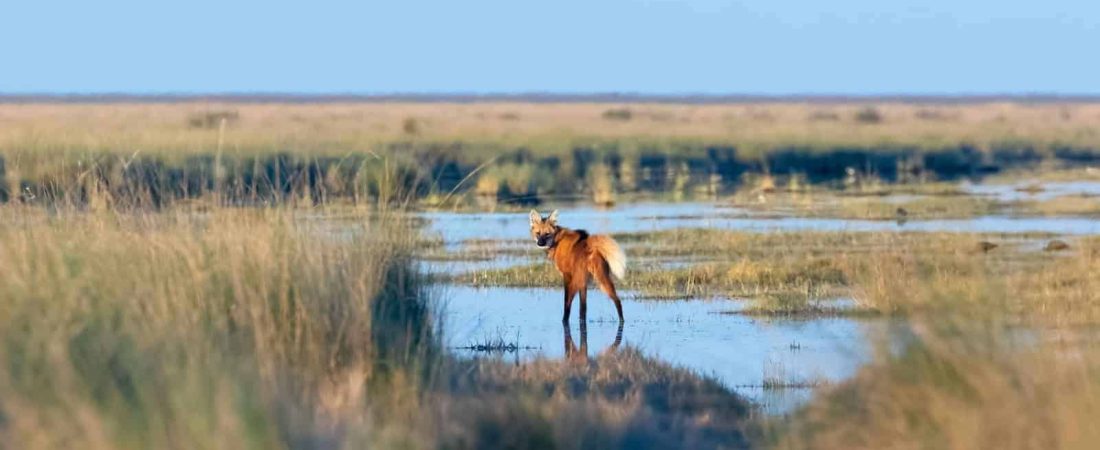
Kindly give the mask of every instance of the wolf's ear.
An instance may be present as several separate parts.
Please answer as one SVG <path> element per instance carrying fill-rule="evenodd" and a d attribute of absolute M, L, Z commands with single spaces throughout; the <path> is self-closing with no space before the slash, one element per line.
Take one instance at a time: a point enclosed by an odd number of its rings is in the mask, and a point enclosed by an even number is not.
<path fill-rule="evenodd" d="M 542 223 L 542 218 L 540 214 L 537 210 L 531 210 L 529 216 L 530 224 L 533 226 Z"/>
<path fill-rule="evenodd" d="M 557 224 L 558 215 L 558 211 L 557 210 L 553 210 L 550 214 L 547 220 L 547 222 L 553 225 Z"/>

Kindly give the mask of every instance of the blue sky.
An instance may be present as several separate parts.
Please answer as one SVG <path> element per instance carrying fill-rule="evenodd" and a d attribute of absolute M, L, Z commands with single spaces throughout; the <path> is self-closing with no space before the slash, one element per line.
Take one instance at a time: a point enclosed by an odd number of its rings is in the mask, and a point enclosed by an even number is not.
<path fill-rule="evenodd" d="M 259 92 L 331 93 L 460 92 L 470 93 L 531 92 L 590 93 L 595 92 L 751 94 L 905 94 L 1018 93 L 1100 94 L 1100 1 L 937 0 L 931 1 L 835 0 L 831 1 L 729 0 L 660 1 L 596 0 L 438 0 L 265 2 L 191 0 L 180 2 L 35 0 L 6 2 L 0 8 L 0 93 L 164 93 Z"/>

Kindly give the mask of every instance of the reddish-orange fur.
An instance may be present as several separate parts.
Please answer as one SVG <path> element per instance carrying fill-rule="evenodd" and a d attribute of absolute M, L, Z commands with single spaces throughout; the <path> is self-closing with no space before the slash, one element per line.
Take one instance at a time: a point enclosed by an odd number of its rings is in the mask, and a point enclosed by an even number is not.
<path fill-rule="evenodd" d="M 588 279 L 591 275 L 600 289 L 610 297 L 615 306 L 620 322 L 624 320 L 621 301 L 617 294 L 612 278 L 613 264 L 618 266 L 617 272 L 621 275 L 626 261 L 615 241 L 608 236 L 598 235 L 590 235 L 582 230 L 573 230 L 557 226 L 556 210 L 547 218 L 542 218 L 536 211 L 532 211 L 531 216 L 532 235 L 541 246 L 546 249 L 549 257 L 563 277 L 564 301 L 563 323 L 568 323 L 573 299 L 579 294 L 580 299 L 579 316 L 582 322 L 586 320 Z"/>

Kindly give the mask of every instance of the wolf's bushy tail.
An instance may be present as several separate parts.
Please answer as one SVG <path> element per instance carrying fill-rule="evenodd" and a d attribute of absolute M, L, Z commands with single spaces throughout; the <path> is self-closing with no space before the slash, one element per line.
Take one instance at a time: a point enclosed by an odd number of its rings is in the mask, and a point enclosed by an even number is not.
<path fill-rule="evenodd" d="M 598 235 L 589 238 L 590 245 L 607 263 L 612 274 L 619 279 L 625 279 L 626 267 L 626 256 L 618 244 L 609 236 Z"/>

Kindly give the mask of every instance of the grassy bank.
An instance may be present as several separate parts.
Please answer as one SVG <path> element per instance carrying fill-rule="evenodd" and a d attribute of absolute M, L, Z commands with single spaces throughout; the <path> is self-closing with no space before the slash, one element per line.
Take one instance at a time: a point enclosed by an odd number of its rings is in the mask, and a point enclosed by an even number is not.
<path fill-rule="evenodd" d="M 447 395 L 437 399 L 442 411 L 463 411 L 446 418 L 442 448 L 627 448 L 652 449 L 675 448 L 745 448 L 748 444 L 746 433 L 753 416 L 750 404 L 715 381 L 642 355 L 633 349 L 607 349 L 587 356 L 587 345 L 582 338 L 581 347 L 573 349 L 566 361 L 541 359 L 518 366 L 502 360 L 492 359 L 459 362 L 449 373 Z"/>

